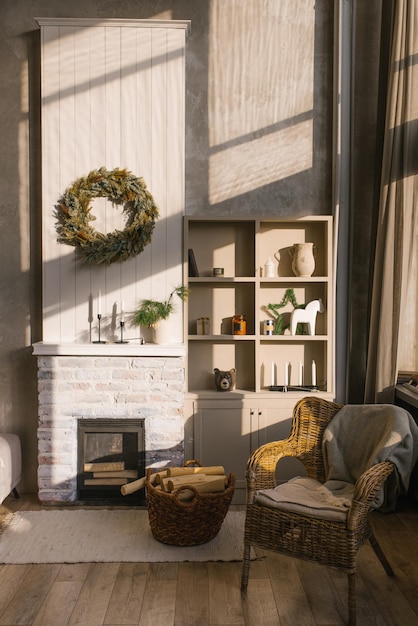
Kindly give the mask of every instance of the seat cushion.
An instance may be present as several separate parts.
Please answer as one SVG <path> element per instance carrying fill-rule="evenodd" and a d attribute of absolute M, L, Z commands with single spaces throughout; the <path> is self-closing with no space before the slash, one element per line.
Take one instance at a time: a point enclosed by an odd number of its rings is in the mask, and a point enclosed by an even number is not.
<path fill-rule="evenodd" d="M 354 491 L 354 485 L 343 481 L 328 481 L 323 484 L 313 479 L 304 477 L 297 477 L 272 489 L 260 490 L 255 493 L 254 501 L 259 505 L 294 513 L 298 513 L 317 518 L 345 522 Z"/>

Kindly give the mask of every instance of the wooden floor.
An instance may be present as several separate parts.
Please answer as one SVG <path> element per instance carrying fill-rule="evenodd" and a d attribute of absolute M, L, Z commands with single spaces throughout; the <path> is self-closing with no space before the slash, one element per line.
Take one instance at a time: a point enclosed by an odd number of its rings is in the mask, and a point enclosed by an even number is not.
<path fill-rule="evenodd" d="M 73 626 L 132 626 L 227 626 L 234 625 L 259 626 L 335 626 L 347 623 L 346 597 L 347 587 L 346 577 L 333 570 L 281 556 L 264 553 L 265 557 L 251 563 L 249 588 L 246 597 L 240 594 L 241 563 L 147 563 L 0 565 L 0 625 Z M 360 552 L 358 562 L 358 626 L 418 626 L 418 505 L 401 501 L 396 513 L 387 515 L 375 514 L 373 523 L 376 535 L 395 571 L 395 578 L 388 578 L 368 544 Z M 41 509 L 34 496 L 23 496 L 17 502 L 10 496 L 0 507 L 0 523 L 8 511 Z"/>

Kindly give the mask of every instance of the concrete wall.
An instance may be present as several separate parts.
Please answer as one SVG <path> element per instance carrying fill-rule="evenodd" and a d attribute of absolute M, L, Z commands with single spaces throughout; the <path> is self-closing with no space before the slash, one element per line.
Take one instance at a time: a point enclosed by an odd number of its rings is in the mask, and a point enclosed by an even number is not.
<path fill-rule="evenodd" d="M 32 342 L 41 340 L 40 168 L 39 33 L 34 17 L 65 17 L 191 19 L 192 31 L 187 43 L 186 68 L 187 82 L 186 105 L 186 210 L 188 214 L 299 215 L 332 213 L 332 108 L 333 2 L 329 0 L 150 0 L 99 0 L 63 2 L 58 0 L 3 0 L 0 4 L 0 71 L 1 89 L 0 214 L 1 260 L 0 339 L 0 431 L 15 431 L 22 437 L 24 460 L 24 489 L 34 491 L 36 487 L 37 445 L 37 396 L 36 359 L 31 353 Z"/>

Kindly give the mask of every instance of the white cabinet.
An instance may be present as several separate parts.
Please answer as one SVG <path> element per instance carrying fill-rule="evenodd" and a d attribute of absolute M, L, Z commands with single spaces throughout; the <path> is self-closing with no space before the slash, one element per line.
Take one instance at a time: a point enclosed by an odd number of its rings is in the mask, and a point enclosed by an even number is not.
<path fill-rule="evenodd" d="M 204 465 L 223 465 L 227 473 L 234 472 L 236 476 L 236 491 L 233 503 L 245 504 L 245 472 L 248 459 L 252 452 L 261 445 L 270 441 L 284 439 L 290 434 L 293 407 L 296 400 L 294 395 L 288 394 L 288 399 L 281 402 L 279 407 L 277 401 L 252 394 L 223 393 L 220 398 L 215 392 L 207 392 L 189 399 L 186 405 L 186 459 L 194 458 Z M 294 459 L 285 459 L 279 463 L 277 470 L 277 479 L 283 482 L 294 476 L 304 474 L 304 469 L 300 462 Z M 300 393 L 298 399 L 304 396 Z"/>
<path fill-rule="evenodd" d="M 234 472 L 236 476 L 236 489 L 245 490 L 245 472 L 247 460 L 254 446 L 251 441 L 252 434 L 252 415 L 250 409 L 244 409 L 240 406 L 240 402 L 224 403 L 216 403 L 200 401 L 195 405 L 193 417 L 194 435 L 194 455 L 204 465 L 223 465 L 227 474 Z"/>
<path fill-rule="evenodd" d="M 267 441 L 284 438 L 289 433 L 293 408 L 298 399 L 310 393 L 316 393 L 329 399 L 334 399 L 334 289 L 332 216 L 318 216 L 296 219 L 209 217 L 188 216 L 184 221 L 184 282 L 191 290 L 186 309 L 184 334 L 187 339 L 187 393 L 186 458 L 194 457 L 204 464 L 219 464 L 237 474 L 237 492 L 241 501 L 245 490 L 245 466 L 251 452 Z M 323 311 L 317 314 L 314 334 L 308 334 L 307 324 L 297 326 L 298 334 L 291 335 L 290 320 L 295 303 L 302 308 L 315 299 L 323 303 Z M 292 266 L 295 244 L 313 243 L 315 266 L 311 276 L 297 276 Z M 236 389 L 232 392 L 216 392 L 213 368 L 224 370 L 236 369 Z M 265 334 L 265 320 L 273 318 L 269 307 L 280 303 L 281 331 L 272 335 Z M 278 480 L 284 480 L 303 471 L 296 462 L 283 461 L 278 467 Z M 239 335 L 233 333 L 233 317 L 238 314 L 245 315 L 247 333 Z M 201 317 L 209 318 L 209 334 L 201 334 Z M 274 264 L 273 275 L 265 275 L 265 264 L 270 258 Z M 222 273 L 214 272 L 214 268 L 222 268 Z M 314 363 L 316 381 L 312 380 Z M 192 255 L 196 265 L 189 262 Z M 286 302 L 290 293 L 293 299 Z"/>

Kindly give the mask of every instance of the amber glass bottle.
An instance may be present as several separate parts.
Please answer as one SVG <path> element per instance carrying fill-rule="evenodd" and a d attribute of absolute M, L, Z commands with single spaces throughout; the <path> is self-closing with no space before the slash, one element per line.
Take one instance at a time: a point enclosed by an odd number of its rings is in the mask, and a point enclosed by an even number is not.
<path fill-rule="evenodd" d="M 240 314 L 236 314 L 233 318 L 232 323 L 232 330 L 234 335 L 245 335 L 246 333 L 246 320 L 244 315 Z"/>

